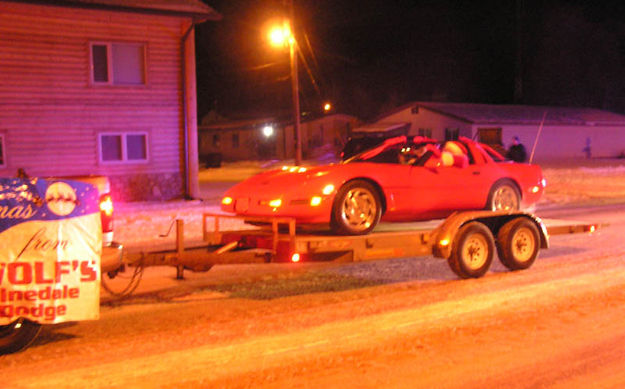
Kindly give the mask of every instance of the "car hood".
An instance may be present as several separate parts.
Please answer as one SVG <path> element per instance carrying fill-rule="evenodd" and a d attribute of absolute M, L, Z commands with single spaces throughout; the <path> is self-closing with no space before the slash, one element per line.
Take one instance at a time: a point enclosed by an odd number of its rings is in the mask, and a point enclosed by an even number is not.
<path fill-rule="evenodd" d="M 281 169 L 277 169 L 264 172 L 251 177 L 235 185 L 226 192 L 226 196 L 257 195 L 282 195 L 287 193 L 298 192 L 306 193 L 310 188 L 329 183 L 336 183 L 341 180 L 342 175 L 341 173 L 343 165 L 333 165 L 335 164 L 312 167 L 285 167 Z"/>

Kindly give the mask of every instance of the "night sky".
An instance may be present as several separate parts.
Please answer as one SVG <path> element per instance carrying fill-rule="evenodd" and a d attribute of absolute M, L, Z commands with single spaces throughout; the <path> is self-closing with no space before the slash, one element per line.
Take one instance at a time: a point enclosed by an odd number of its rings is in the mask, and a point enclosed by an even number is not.
<path fill-rule="evenodd" d="M 595 107 L 625 114 L 625 1 L 545 0 L 488 0 L 484 1 L 420 0 L 407 1 L 391 0 L 295 0 L 296 35 L 301 51 L 299 71 L 302 113 L 315 115 L 320 112 L 323 101 L 332 101 L 336 112 L 351 114 L 369 121 L 385 111 L 414 100 L 510 104 Z M 268 116 L 286 114 L 292 109 L 288 51 L 271 48 L 266 41 L 267 22 L 289 12 L 282 0 L 208 0 L 207 3 L 224 16 L 220 22 L 207 22 L 197 27 L 196 39 L 199 118 L 212 109 L 229 118 Z"/>

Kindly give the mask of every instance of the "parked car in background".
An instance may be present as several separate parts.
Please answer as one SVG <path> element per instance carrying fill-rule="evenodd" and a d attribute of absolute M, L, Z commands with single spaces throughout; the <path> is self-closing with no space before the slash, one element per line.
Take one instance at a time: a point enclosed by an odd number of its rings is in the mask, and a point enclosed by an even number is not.
<path fill-rule="evenodd" d="M 384 140 L 381 144 L 350 157 L 340 163 L 313 167 L 285 167 L 256 175 L 236 185 L 227 191 L 222 200 L 221 210 L 243 216 L 269 216 L 294 217 L 298 224 L 328 224 L 334 233 L 350 235 L 366 234 L 373 230 L 380 220 L 391 221 L 415 221 L 446 217 L 455 211 L 483 209 L 500 210 L 516 210 L 531 206 L 537 202 L 544 191 L 545 183 L 539 166 L 506 161 L 502 156 L 487 146 L 465 138 L 448 142 L 439 142 L 421 137 L 409 138 L 402 136 Z"/>

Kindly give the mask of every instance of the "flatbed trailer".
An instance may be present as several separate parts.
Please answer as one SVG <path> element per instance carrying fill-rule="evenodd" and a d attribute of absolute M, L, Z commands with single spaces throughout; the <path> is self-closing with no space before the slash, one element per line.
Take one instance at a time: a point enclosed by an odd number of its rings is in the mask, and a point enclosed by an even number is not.
<path fill-rule="evenodd" d="M 183 278 L 184 270 L 205 271 L 218 264 L 324 261 L 357 261 L 378 260 L 407 257 L 433 256 L 447 260 L 452 271 L 462 278 L 479 278 L 487 272 L 496 252 L 502 264 L 511 270 L 519 270 L 529 268 L 537 258 L 540 248 L 549 248 L 549 236 L 553 235 L 594 232 L 599 226 L 592 223 L 557 220 L 543 220 L 530 213 L 518 211 L 468 211 L 454 213 L 446 219 L 412 223 L 382 223 L 371 233 L 366 235 L 346 236 L 333 235 L 330 231 L 300 228 L 293 218 L 249 217 L 233 216 L 215 213 L 203 213 L 203 245 L 184 245 L 184 222 L 176 219 L 176 249 L 148 252 L 130 253 L 123 260 L 129 266 L 146 266 L 169 265 L 177 268 L 177 278 Z M 231 230 L 224 230 L 224 220 L 237 219 L 254 227 Z"/>

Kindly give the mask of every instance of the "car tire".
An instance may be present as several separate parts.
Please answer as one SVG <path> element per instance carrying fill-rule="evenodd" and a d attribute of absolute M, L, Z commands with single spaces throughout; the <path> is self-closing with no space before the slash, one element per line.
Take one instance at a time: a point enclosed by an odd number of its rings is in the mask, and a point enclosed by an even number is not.
<path fill-rule="evenodd" d="M 512 182 L 508 180 L 503 180 L 496 183 L 493 186 L 490 191 L 485 209 L 495 211 L 501 210 L 512 211 L 516 211 L 520 209 L 521 205 L 521 195 L 516 185 Z"/>
<path fill-rule="evenodd" d="M 340 188 L 335 198 L 332 209 L 331 221 L 330 225 L 333 232 L 342 235 L 362 235 L 367 234 L 373 230 L 380 220 L 382 212 L 382 207 L 379 194 L 376 188 L 371 184 L 363 180 L 355 180 L 347 183 Z"/>
<path fill-rule="evenodd" d="M 513 271 L 527 269 L 533 264 L 538 255 L 540 247 L 540 235 L 537 227 L 534 222 L 526 218 L 522 217 L 511 220 L 502 226 L 497 235 L 497 250 L 500 261 L 504 266 Z"/>
<path fill-rule="evenodd" d="M 493 258 L 495 247 L 493 235 L 487 226 L 479 222 L 471 222 L 466 224 L 459 229 L 453 242 L 451 255 L 448 259 L 448 263 L 452 271 L 461 278 L 478 278 L 483 276 L 489 269 Z"/>
<path fill-rule="evenodd" d="M 9 324 L 0 326 L 0 355 L 17 352 L 27 347 L 35 340 L 41 329 L 41 324 L 22 318 L 20 318 Z"/>

